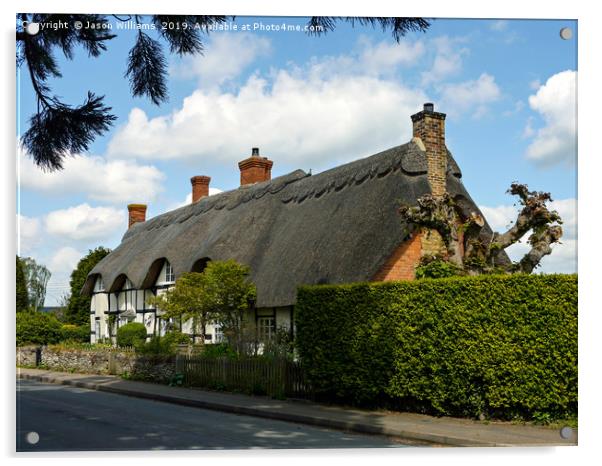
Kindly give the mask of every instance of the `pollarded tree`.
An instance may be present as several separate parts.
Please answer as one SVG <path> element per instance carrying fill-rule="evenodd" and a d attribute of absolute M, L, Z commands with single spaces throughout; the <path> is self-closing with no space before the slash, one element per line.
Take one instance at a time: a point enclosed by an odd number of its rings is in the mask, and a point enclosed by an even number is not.
<path fill-rule="evenodd" d="M 17 68 L 25 64 L 38 104 L 37 112 L 30 118 L 29 128 L 22 137 L 22 143 L 37 165 L 48 170 L 61 170 L 66 156 L 87 151 L 94 139 L 108 131 L 117 117 L 111 113 L 112 108 L 104 104 L 104 96 L 98 96 L 89 90 L 83 103 L 78 106 L 69 105 L 53 94 L 49 84 L 49 80 L 62 77 L 54 53 L 58 51 L 71 61 L 77 47 L 83 48 L 90 57 L 98 57 L 107 50 L 107 43 L 117 36 L 108 27 L 110 18 L 122 22 L 131 22 L 137 30 L 135 42 L 128 55 L 126 73 L 133 96 L 149 98 L 156 106 L 167 100 L 167 62 L 163 49 L 166 44 L 170 53 L 180 56 L 203 54 L 203 34 L 207 35 L 212 28 L 236 17 L 200 15 L 154 15 L 150 16 L 128 15 L 54 14 L 23 14 L 18 15 L 16 38 L 17 54 Z M 311 17 L 308 22 L 308 34 L 321 35 L 335 29 L 338 22 L 346 22 L 352 25 L 379 27 L 390 31 L 397 42 L 410 31 L 426 31 L 430 25 L 429 21 L 421 18 L 365 17 Z M 36 24 L 61 26 L 36 28 Z M 148 32 L 146 25 L 152 26 L 154 38 Z"/>
<path fill-rule="evenodd" d="M 551 245 L 559 242 L 562 235 L 561 218 L 556 211 L 548 209 L 546 203 L 552 201 L 550 193 L 529 190 L 527 185 L 514 182 L 507 192 L 518 197 L 518 202 L 522 207 L 511 227 L 504 233 L 494 232 L 490 240 L 484 240 L 481 235 L 485 222 L 482 216 L 477 212 L 470 212 L 468 216 L 461 214 L 455 201 L 447 193 L 442 196 L 425 195 L 419 198 L 416 206 L 402 205 L 399 210 L 405 221 L 413 225 L 437 231 L 441 236 L 447 252 L 445 260 L 459 270 L 471 274 L 489 273 L 495 271 L 531 273 L 540 263 L 543 257 L 552 253 Z M 498 260 L 501 251 L 520 241 L 531 230 L 527 243 L 532 247 L 519 262 L 505 265 Z"/>
<path fill-rule="evenodd" d="M 93 250 L 89 250 L 86 256 L 81 259 L 71 274 L 70 281 L 70 293 L 67 304 L 64 311 L 64 319 L 66 323 L 77 325 L 81 325 L 89 323 L 89 319 L 91 299 L 90 297 L 81 295 L 81 290 L 88 275 L 97 263 L 110 253 L 110 249 L 100 246 Z"/>

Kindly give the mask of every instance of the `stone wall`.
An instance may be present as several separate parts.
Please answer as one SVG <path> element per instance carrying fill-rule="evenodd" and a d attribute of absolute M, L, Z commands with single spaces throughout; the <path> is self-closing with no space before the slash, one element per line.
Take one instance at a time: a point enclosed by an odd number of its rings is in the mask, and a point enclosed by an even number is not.
<path fill-rule="evenodd" d="M 104 349 L 82 349 L 47 346 L 45 347 L 25 347 L 17 348 L 17 366 L 37 366 L 41 368 L 57 371 L 96 374 L 109 374 L 126 376 L 132 379 L 166 383 L 175 375 L 175 356 L 153 356 L 139 355 L 130 350 L 121 350 L 108 348 Z M 36 364 L 36 349 L 40 350 L 40 357 L 39 364 Z"/>
<path fill-rule="evenodd" d="M 17 366 L 37 366 L 37 359 L 36 354 L 39 348 L 40 347 L 34 346 L 27 346 L 23 347 L 16 347 L 16 362 Z"/>

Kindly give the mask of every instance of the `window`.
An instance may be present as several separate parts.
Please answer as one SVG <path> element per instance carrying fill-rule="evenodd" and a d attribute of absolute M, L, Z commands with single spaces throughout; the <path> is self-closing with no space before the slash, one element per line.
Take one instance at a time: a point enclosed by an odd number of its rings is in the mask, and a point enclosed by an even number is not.
<path fill-rule="evenodd" d="M 175 282 L 175 277 L 173 269 L 170 263 L 166 261 L 165 266 L 165 281 L 170 283 Z"/>
<path fill-rule="evenodd" d="M 258 337 L 259 341 L 267 341 L 271 340 L 275 332 L 275 317 L 258 317 L 257 323 L 258 333 Z"/>
<path fill-rule="evenodd" d="M 101 328 L 100 321 L 101 320 L 97 319 L 95 321 L 95 341 L 98 342 L 101 338 Z"/>
<path fill-rule="evenodd" d="M 220 326 L 215 326 L 214 329 L 215 339 L 215 343 L 220 343 L 224 341 L 224 337 L 222 329 Z"/>
<path fill-rule="evenodd" d="M 98 277 L 95 284 L 95 292 L 99 292 L 104 291 L 104 284 L 102 278 L 103 277 Z"/>

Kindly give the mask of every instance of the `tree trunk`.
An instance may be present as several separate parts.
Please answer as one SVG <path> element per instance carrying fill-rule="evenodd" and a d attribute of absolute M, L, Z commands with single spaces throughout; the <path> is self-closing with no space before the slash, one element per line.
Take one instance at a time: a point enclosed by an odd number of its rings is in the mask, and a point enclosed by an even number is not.
<path fill-rule="evenodd" d="M 530 237 L 529 241 L 532 246 L 531 250 L 522 258 L 519 264 L 520 266 L 520 271 L 526 273 L 531 273 L 540 262 L 544 256 L 549 255 L 552 251 L 551 244 L 558 242 L 558 241 L 562 235 L 562 228 L 559 226 L 552 226 L 554 227 L 548 228 L 539 234 L 535 233 Z"/>

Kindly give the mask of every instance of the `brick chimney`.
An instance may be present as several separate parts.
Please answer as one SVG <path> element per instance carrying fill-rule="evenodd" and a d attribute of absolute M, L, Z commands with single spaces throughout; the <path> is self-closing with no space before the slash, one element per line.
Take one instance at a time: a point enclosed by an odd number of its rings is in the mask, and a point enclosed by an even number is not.
<path fill-rule="evenodd" d="M 434 196 L 442 196 L 446 191 L 447 153 L 445 142 L 445 122 L 446 114 L 435 112 L 433 103 L 425 103 L 422 111 L 411 116 L 413 124 L 413 134 L 414 138 L 420 138 L 426 149 L 427 165 L 428 169 L 427 176 L 432 192 Z"/>
<path fill-rule="evenodd" d="M 128 228 L 130 228 L 136 223 L 140 222 L 144 222 L 146 218 L 147 205 L 143 204 L 129 204 L 128 207 L 129 221 Z"/>
<path fill-rule="evenodd" d="M 192 203 L 198 202 L 201 198 L 209 196 L 209 186 L 211 178 L 207 176 L 195 176 L 191 178 L 192 192 Z"/>
<path fill-rule="evenodd" d="M 265 157 L 260 156 L 259 152 L 259 148 L 252 148 L 252 155 L 246 159 L 239 162 L 240 176 L 241 174 L 240 180 L 241 186 L 249 184 L 271 180 L 271 169 L 274 162 Z"/>

